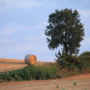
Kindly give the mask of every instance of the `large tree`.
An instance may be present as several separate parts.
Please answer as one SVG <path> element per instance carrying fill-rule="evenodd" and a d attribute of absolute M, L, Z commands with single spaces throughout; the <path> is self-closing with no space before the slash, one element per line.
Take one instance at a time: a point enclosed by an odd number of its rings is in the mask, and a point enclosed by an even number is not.
<path fill-rule="evenodd" d="M 62 54 L 62 52 L 67 55 L 74 55 L 79 52 L 80 42 L 83 40 L 84 32 L 83 24 L 81 23 L 80 16 L 77 10 L 68 9 L 66 8 L 67 9 L 57 10 L 53 13 L 49 15 L 48 24 L 45 31 L 45 35 L 47 36 L 47 40 L 49 49 L 57 49 L 58 47 L 62 47 L 61 52 Z"/>

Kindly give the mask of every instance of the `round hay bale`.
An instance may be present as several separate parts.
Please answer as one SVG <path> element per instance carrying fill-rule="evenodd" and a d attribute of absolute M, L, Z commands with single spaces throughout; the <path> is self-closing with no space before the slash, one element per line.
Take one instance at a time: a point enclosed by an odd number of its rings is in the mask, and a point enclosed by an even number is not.
<path fill-rule="evenodd" d="M 25 63 L 28 64 L 36 64 L 37 62 L 37 57 L 34 55 L 26 55 L 25 58 Z"/>

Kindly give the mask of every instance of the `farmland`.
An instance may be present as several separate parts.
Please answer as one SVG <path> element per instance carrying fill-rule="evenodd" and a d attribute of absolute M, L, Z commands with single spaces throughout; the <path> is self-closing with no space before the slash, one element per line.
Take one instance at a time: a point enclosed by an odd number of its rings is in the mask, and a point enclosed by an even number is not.
<path fill-rule="evenodd" d="M 3 72 L 13 70 L 20 69 L 26 66 L 28 65 L 26 64 L 25 64 L 24 60 L 12 59 L 10 59 L 0 58 L 0 72 Z M 53 64 L 55 62 L 49 62 L 39 61 L 35 64 L 38 65 L 42 65 Z"/>
<path fill-rule="evenodd" d="M 16 82 L 0 83 L 0 90 L 90 90 L 90 74 L 83 74 L 79 75 L 73 76 L 66 78 L 62 79 L 48 80 L 34 80 L 30 81 Z M 74 82 L 76 82 L 76 85 L 74 85 Z"/>
<path fill-rule="evenodd" d="M 28 65 L 24 64 L 24 60 L 11 59 L 0 59 L 0 72 L 2 72 L 12 70 L 20 69 Z"/>
<path fill-rule="evenodd" d="M 21 90 L 19 89 L 24 90 L 37 90 L 35 89 L 40 90 L 90 90 L 90 73 L 86 73 L 88 74 L 82 74 L 73 76 L 67 77 L 60 79 L 44 80 L 35 80 L 27 81 L 23 81 L 13 82 L 15 81 L 8 82 L 4 82 L 0 83 L 0 90 Z M 0 59 L 0 72 L 10 71 L 13 70 L 17 70 L 25 67 L 26 66 L 28 65 L 24 63 L 24 60 L 10 59 Z M 36 65 L 45 65 L 52 64 L 55 62 L 42 62 L 38 61 Z"/>

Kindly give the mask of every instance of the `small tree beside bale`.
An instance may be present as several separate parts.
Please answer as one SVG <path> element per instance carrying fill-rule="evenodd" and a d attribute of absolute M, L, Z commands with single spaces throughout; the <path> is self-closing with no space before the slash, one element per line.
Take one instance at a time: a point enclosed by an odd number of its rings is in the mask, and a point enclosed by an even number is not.
<path fill-rule="evenodd" d="M 25 63 L 28 64 L 36 64 L 37 62 L 37 57 L 34 55 L 26 55 L 25 58 Z"/>

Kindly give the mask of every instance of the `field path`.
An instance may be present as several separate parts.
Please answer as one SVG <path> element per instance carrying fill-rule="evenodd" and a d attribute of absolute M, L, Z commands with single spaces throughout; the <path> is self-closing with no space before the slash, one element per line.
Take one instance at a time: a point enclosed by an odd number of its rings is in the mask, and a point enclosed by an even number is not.
<path fill-rule="evenodd" d="M 0 90 L 90 90 L 90 74 L 80 74 L 82 75 L 78 75 L 65 78 L 61 79 L 49 80 L 34 80 L 30 81 L 16 82 L 0 83 Z"/>

